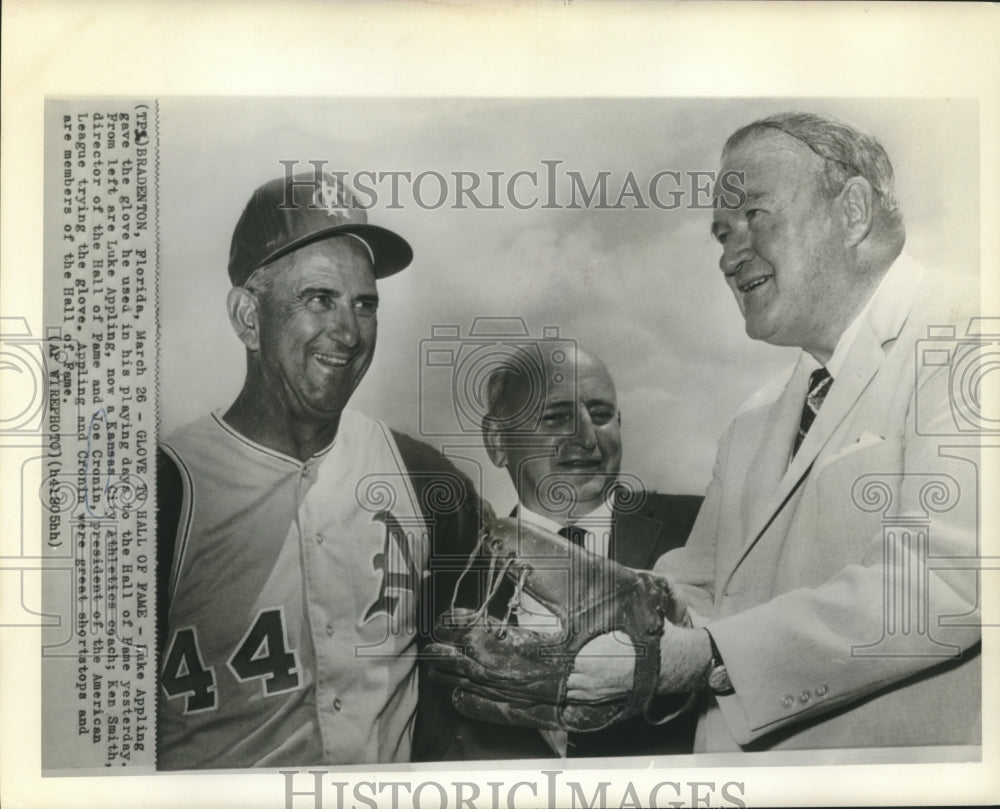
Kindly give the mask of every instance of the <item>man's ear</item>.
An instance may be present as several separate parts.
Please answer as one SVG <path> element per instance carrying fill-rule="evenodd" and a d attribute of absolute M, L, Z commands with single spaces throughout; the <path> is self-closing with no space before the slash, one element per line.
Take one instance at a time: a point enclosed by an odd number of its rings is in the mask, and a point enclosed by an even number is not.
<path fill-rule="evenodd" d="M 503 435 L 498 422 L 494 417 L 488 415 L 483 418 L 482 429 L 485 447 L 490 458 L 494 465 L 500 468 L 507 467 L 508 462 L 507 454 L 503 444 Z"/>
<path fill-rule="evenodd" d="M 867 238 L 872 228 L 874 217 L 874 192 L 868 181 L 862 177 L 856 176 L 847 181 L 841 191 L 839 196 L 843 206 L 846 235 L 846 246 L 851 247 L 856 247 Z"/>
<path fill-rule="evenodd" d="M 233 287 L 230 291 L 227 298 L 227 306 L 229 318 L 232 326 L 238 337 L 244 344 L 248 350 L 257 351 L 260 345 L 259 318 L 259 301 L 253 293 L 242 287 Z"/>

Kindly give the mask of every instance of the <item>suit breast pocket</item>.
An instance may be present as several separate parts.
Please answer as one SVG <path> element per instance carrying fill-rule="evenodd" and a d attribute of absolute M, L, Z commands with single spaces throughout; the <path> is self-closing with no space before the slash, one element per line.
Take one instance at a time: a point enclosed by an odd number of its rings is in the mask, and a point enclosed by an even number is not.
<path fill-rule="evenodd" d="M 880 440 L 860 447 L 849 445 L 826 459 L 818 459 L 814 490 L 819 531 L 826 536 L 832 553 L 840 557 L 837 562 L 848 563 L 865 561 L 873 539 L 881 534 L 885 506 L 889 503 L 898 501 L 902 447 L 898 441 Z"/>

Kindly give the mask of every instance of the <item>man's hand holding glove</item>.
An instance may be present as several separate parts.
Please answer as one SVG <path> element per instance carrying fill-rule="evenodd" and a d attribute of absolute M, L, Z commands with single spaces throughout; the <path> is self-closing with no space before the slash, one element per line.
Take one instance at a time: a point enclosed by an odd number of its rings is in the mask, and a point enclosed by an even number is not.
<path fill-rule="evenodd" d="M 595 731 L 645 712 L 655 693 L 685 693 L 700 688 L 712 656 L 706 631 L 689 629 L 685 606 L 675 597 L 666 580 L 644 571 L 635 571 L 583 550 L 557 535 L 504 517 L 489 524 L 479 542 L 488 566 L 486 599 L 478 610 L 452 609 L 439 618 L 434 643 L 427 648 L 432 680 L 454 687 L 452 698 L 455 707 L 466 716 L 491 722 L 555 730 Z M 541 632 L 517 621 L 522 594 L 530 595 L 559 619 L 560 632 Z M 490 611 L 490 601 L 505 577 L 514 583 L 514 594 L 508 603 Z"/>

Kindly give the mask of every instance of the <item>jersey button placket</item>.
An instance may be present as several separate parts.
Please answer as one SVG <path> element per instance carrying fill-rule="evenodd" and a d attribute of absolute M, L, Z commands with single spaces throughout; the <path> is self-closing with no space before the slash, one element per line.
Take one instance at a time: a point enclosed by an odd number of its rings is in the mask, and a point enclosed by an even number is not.
<path fill-rule="evenodd" d="M 313 481 L 313 471 L 306 463 L 299 470 L 299 515 L 300 551 L 304 568 L 305 598 L 308 628 L 316 661 L 314 686 L 317 712 L 321 714 L 333 714 L 330 690 L 329 675 L 331 663 L 330 639 L 335 633 L 333 624 L 329 622 L 323 605 L 326 553 L 322 548 L 324 538 L 317 525 L 311 506 L 305 502 Z M 329 722 L 320 717 L 318 722 L 325 755 L 335 756 L 334 741 L 330 736 Z"/>

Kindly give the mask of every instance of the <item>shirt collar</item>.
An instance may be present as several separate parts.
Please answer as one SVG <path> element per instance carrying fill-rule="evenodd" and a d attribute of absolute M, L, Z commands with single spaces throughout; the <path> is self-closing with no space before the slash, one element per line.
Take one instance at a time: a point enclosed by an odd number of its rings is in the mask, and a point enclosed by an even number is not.
<path fill-rule="evenodd" d="M 613 515 L 613 495 L 610 495 L 607 499 L 590 512 L 576 519 L 575 523 L 592 530 L 597 527 L 602 527 L 611 524 Z M 553 532 L 557 532 L 562 528 L 563 524 L 543 515 L 537 513 L 520 503 L 518 513 L 521 519 L 528 523 Z"/>
<path fill-rule="evenodd" d="M 829 361 L 824 366 L 835 381 L 842 367 L 860 329 L 879 294 L 885 285 L 889 273 L 886 272 L 862 309 L 842 334 Z"/>

